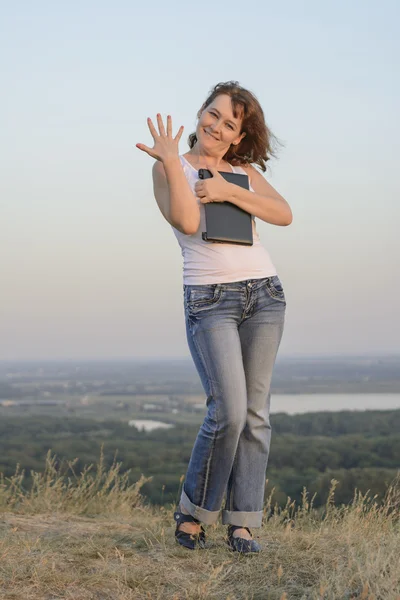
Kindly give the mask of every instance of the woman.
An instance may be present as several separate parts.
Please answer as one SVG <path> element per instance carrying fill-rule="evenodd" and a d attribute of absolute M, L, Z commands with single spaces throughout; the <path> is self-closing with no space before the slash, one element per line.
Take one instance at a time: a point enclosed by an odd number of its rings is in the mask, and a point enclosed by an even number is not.
<path fill-rule="evenodd" d="M 180 157 L 178 148 L 183 126 L 173 138 L 171 116 L 167 117 L 166 131 L 160 114 L 157 115 L 158 132 L 149 117 L 148 124 L 154 143 L 153 149 L 138 143 L 138 148 L 158 160 L 153 165 L 154 194 L 162 215 L 171 225 L 180 245 L 184 260 L 183 289 L 186 329 L 189 348 L 206 394 L 208 411 L 194 444 L 179 504 L 175 513 L 177 542 L 188 548 L 205 547 L 205 530 L 202 524 L 215 524 L 225 495 L 222 523 L 228 525 L 227 543 L 231 549 L 242 553 L 259 552 L 261 548 L 253 538 L 249 527 L 261 527 L 262 523 L 266 471 L 271 437 L 270 413 L 270 386 L 273 368 L 283 332 L 286 301 L 282 286 L 267 250 L 262 246 L 256 229 L 255 216 L 273 225 L 289 225 L 292 221 L 292 212 L 287 202 L 265 179 L 253 165 L 258 165 L 263 172 L 272 153 L 271 144 L 273 135 L 265 123 L 262 108 L 254 95 L 234 81 L 215 85 L 199 111 L 196 131 L 189 136 L 190 151 Z M 229 201 L 252 215 L 253 246 L 204 241 L 201 234 L 205 229 L 204 203 Z M 250 190 L 227 182 L 217 171 L 231 171 L 249 175 Z M 198 176 L 198 168 L 210 168 L 214 177 L 201 181 Z"/>

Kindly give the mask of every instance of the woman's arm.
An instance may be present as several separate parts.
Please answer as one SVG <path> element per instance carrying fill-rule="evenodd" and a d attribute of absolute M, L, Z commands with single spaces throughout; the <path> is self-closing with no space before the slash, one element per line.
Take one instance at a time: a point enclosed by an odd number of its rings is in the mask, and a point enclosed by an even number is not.
<path fill-rule="evenodd" d="M 177 135 L 172 138 L 172 117 L 168 115 L 166 132 L 160 112 L 157 116 L 159 134 L 154 126 L 151 119 L 146 120 L 155 145 L 151 148 L 141 143 L 135 144 L 138 148 L 156 159 L 152 169 L 154 194 L 160 210 L 166 220 L 174 227 L 183 233 L 190 235 L 196 232 L 200 223 L 200 211 L 195 197 L 186 178 L 179 156 L 178 146 L 183 130 L 183 126 L 180 127 Z"/>
<path fill-rule="evenodd" d="M 254 192 L 243 188 L 237 185 L 227 182 L 215 168 L 209 167 L 213 177 L 196 182 L 195 187 L 195 192 L 200 199 L 201 203 L 229 201 L 249 213 L 269 223 L 277 225 L 289 225 L 292 221 L 292 213 L 289 205 L 285 199 L 274 189 L 254 167 L 250 166 L 243 167 L 249 176 L 249 180 Z"/>
<path fill-rule="evenodd" d="M 174 227 L 183 233 L 189 235 L 194 234 L 198 229 L 200 222 L 200 211 L 197 202 L 184 173 L 182 165 L 178 156 L 170 158 L 164 162 L 156 161 L 153 166 L 153 185 L 154 195 L 161 212 L 167 221 Z"/>
<path fill-rule="evenodd" d="M 241 165 L 248 175 L 254 193 L 239 186 L 233 184 L 230 188 L 230 197 L 226 199 L 246 211 L 266 222 L 273 224 L 286 226 L 291 224 L 293 217 L 291 209 L 288 203 L 266 180 L 252 165 L 245 166 Z"/>

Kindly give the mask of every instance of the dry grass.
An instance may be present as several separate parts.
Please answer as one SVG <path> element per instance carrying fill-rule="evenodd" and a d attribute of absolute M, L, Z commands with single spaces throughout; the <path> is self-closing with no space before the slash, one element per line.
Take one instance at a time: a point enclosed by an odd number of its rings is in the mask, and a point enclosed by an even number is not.
<path fill-rule="evenodd" d="M 94 475 L 89 465 L 79 476 L 74 471 L 74 462 L 66 464 L 73 477 L 63 474 L 49 451 L 44 474 L 34 473 L 34 485 L 28 493 L 23 487 L 23 475 L 18 468 L 13 478 L 0 480 L 0 599 L 5 600 L 51 600 L 55 599 L 92 600 L 195 600 L 206 599 L 231 600 L 289 600 L 293 599 L 338 600 L 355 598 L 366 600 L 400 600 L 400 472 L 388 489 L 384 502 L 378 505 L 375 499 L 355 491 L 353 501 L 349 506 L 334 507 L 334 491 L 338 482 L 332 479 L 331 492 L 323 513 L 314 509 L 304 488 L 301 507 L 289 500 L 285 508 L 271 511 L 274 489 L 265 505 L 264 527 L 252 531 L 264 549 L 259 555 L 240 555 L 229 550 L 225 542 L 225 525 L 206 526 L 208 549 L 191 551 L 177 545 L 174 536 L 173 507 L 148 507 L 139 490 L 148 479 L 144 477 L 131 487 L 127 483 L 127 474 L 119 475 L 120 464 L 114 463 L 108 472 L 104 472 L 102 452 Z"/>

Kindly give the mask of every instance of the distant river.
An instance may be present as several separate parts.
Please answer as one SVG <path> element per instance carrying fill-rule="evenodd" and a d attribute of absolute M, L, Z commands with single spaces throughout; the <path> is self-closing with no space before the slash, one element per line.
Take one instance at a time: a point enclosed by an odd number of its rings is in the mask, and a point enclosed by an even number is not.
<path fill-rule="evenodd" d="M 290 414 L 295 414 L 311 412 L 329 411 L 332 412 L 344 410 L 377 410 L 400 409 L 400 394 L 273 394 L 271 397 L 271 413 L 275 413 L 284 412 Z"/>
<path fill-rule="evenodd" d="M 379 410 L 400 409 L 400 394 L 273 394 L 271 397 L 271 413 L 279 413 L 296 414 L 325 411 L 334 412 L 344 410 Z M 152 420 L 136 420 L 134 419 L 129 421 L 129 425 L 134 426 L 145 431 L 151 431 L 158 428 L 167 428 L 174 427 L 174 425 Z M 206 403 L 204 402 L 203 412 L 206 413 Z M 201 409 L 200 404 L 196 406 Z M 203 411 L 199 411 L 200 416 Z"/>

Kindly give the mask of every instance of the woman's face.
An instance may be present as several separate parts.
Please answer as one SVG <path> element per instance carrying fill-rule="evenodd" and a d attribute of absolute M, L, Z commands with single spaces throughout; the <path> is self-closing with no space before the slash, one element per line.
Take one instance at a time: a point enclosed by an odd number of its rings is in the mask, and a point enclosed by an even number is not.
<path fill-rule="evenodd" d="M 199 119 L 196 130 L 196 134 L 198 142 L 202 147 L 210 153 L 223 156 L 232 144 L 237 145 L 245 135 L 241 130 L 242 119 L 234 117 L 232 109 L 231 98 L 225 94 L 220 94 L 215 98 L 213 102 L 204 109 Z"/>

